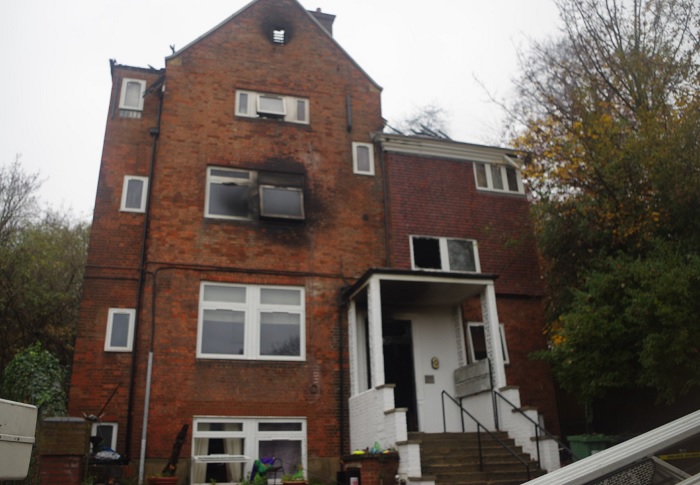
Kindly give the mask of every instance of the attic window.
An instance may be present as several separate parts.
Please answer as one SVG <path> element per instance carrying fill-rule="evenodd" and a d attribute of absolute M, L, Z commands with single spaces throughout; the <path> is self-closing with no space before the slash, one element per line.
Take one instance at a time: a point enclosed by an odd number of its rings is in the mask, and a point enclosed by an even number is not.
<path fill-rule="evenodd" d="M 286 33 L 284 29 L 274 29 L 272 33 L 272 37 L 273 43 L 283 45 L 286 43 Z"/>

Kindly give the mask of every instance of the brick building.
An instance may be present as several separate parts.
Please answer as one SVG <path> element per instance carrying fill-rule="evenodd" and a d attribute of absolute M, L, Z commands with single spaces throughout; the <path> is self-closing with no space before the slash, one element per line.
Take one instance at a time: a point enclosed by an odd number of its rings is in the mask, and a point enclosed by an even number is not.
<path fill-rule="evenodd" d="M 375 444 L 399 450 L 403 477 L 420 479 L 414 444 L 406 443 L 407 432 L 442 430 L 440 391 L 455 392 L 453 372 L 489 357 L 495 386 L 518 385 L 521 392 L 508 388 L 512 398 L 540 408 L 550 428 L 557 429 L 552 380 L 544 366 L 529 361 L 526 354 L 543 345 L 541 295 L 537 263 L 517 156 L 507 150 L 425 138 L 383 134 L 379 87 L 332 39 L 333 15 L 305 10 L 296 0 L 256 0 L 168 58 L 162 70 L 112 64 L 112 91 L 95 207 L 68 408 L 72 415 L 104 413 L 94 427 L 106 444 L 139 465 L 140 475 L 157 470 L 170 454 L 173 440 L 182 423 L 191 425 L 179 472 L 191 483 L 238 481 L 250 472 L 253 458 L 275 455 L 288 471 L 300 465 L 310 477 L 332 480 L 342 454 Z M 495 414 L 482 393 L 469 397 L 491 423 Z"/>

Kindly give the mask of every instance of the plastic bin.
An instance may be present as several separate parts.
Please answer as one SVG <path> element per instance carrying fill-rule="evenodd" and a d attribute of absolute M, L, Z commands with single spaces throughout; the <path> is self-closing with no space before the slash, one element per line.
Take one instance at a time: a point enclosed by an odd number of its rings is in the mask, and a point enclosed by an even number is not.
<path fill-rule="evenodd" d="M 28 472 L 32 449 L 35 439 L 35 432 L 37 416 L 37 410 L 35 406 L 0 399 L 0 480 L 21 480 L 25 478 Z"/>
<path fill-rule="evenodd" d="M 586 435 L 576 435 L 567 437 L 572 451 L 574 455 L 574 461 L 585 458 L 614 445 L 616 441 L 614 437 L 601 434 L 588 434 Z"/>

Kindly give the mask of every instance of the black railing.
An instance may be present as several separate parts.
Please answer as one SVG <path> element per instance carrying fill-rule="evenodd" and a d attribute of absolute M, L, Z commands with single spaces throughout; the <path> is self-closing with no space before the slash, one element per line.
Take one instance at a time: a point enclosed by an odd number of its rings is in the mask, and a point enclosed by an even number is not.
<path fill-rule="evenodd" d="M 461 402 L 459 402 L 446 391 L 442 391 L 442 402 L 443 424 L 444 431 L 447 432 L 445 405 L 445 395 L 456 405 L 457 405 L 461 412 L 460 414 L 462 426 L 462 432 L 465 432 L 464 415 L 467 415 L 477 426 L 477 439 L 479 451 L 479 471 L 484 472 L 483 453 L 481 439 L 481 429 L 483 429 L 489 436 L 522 464 L 526 469 L 527 475 L 527 479 L 531 480 L 530 462 L 525 460 L 520 456 L 505 443 L 491 432 L 470 413 L 462 406 Z"/>
<path fill-rule="evenodd" d="M 579 459 L 572 451 L 571 449 L 555 436 L 550 433 L 537 422 L 525 414 L 521 409 L 516 406 L 504 396 L 494 389 L 493 392 L 494 396 L 503 400 L 511 407 L 514 412 L 517 412 L 534 425 L 537 456 L 537 464 L 541 469 L 540 450 L 540 433 L 544 434 L 547 437 L 557 442 L 559 447 L 565 449 L 575 461 Z"/>

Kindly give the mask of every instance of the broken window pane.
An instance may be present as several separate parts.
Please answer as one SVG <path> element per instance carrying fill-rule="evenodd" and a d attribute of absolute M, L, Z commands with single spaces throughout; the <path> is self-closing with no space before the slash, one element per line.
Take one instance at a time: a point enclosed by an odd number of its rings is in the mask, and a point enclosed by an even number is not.
<path fill-rule="evenodd" d="M 244 218 L 248 218 L 249 214 L 248 207 L 249 191 L 249 187 L 245 186 L 239 186 L 232 184 L 211 184 L 209 198 L 209 214 L 214 215 L 224 215 Z"/>
<path fill-rule="evenodd" d="M 435 238 L 425 238 L 415 237 L 412 239 L 413 243 L 413 255 L 414 265 L 417 268 L 432 269 L 442 269 L 440 254 L 439 239 Z"/>

